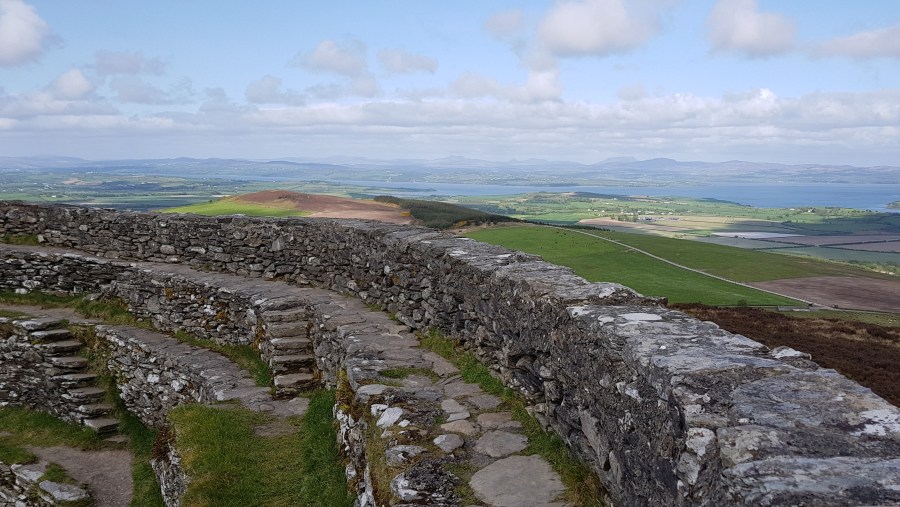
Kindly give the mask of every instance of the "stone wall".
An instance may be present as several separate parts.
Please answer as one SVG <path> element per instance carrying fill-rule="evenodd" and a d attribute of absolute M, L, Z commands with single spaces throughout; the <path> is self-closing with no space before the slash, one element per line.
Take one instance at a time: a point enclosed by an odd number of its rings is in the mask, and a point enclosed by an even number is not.
<path fill-rule="evenodd" d="M 41 479 L 48 467 L 48 463 L 43 461 L 27 464 L 16 464 L 8 465 L 0 461 L 0 507 L 48 507 L 74 505 L 93 505 L 92 498 L 90 492 L 78 486 Z"/>
<path fill-rule="evenodd" d="M 0 406 L 22 406 L 48 413 L 66 421 L 85 425 L 103 434 L 115 432 L 116 428 L 115 421 L 107 418 L 114 407 L 104 402 L 104 390 L 96 385 L 97 376 L 87 371 L 88 360 L 77 354 L 84 344 L 74 338 L 61 319 L 0 319 Z"/>
<path fill-rule="evenodd" d="M 547 264 L 535 257 L 422 229 L 357 221 L 290 219 L 206 218 L 0 203 L 0 234 L 37 234 L 49 245 L 79 249 L 105 257 L 180 263 L 207 270 L 314 285 L 353 294 L 397 314 L 401 321 L 418 328 L 435 325 L 461 339 L 507 382 L 527 395 L 537 415 L 589 461 L 614 498 L 627 505 L 804 504 L 808 505 L 900 503 L 900 412 L 867 390 L 830 370 L 820 368 L 789 350 L 770 351 L 760 344 L 658 306 L 618 284 L 588 283 L 567 269 Z"/>

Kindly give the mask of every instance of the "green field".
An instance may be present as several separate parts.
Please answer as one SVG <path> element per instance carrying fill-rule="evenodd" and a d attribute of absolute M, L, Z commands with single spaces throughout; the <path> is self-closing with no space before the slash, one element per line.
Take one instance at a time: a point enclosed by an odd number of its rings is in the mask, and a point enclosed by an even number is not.
<path fill-rule="evenodd" d="M 859 276 L 893 279 L 897 278 L 841 264 L 805 257 L 784 255 L 713 244 L 638 234 L 598 231 L 594 234 L 612 239 L 686 266 L 737 281 L 748 282 L 816 276 Z"/>
<path fill-rule="evenodd" d="M 167 213 L 190 213 L 209 216 L 241 214 L 248 216 L 266 216 L 273 217 L 304 216 L 310 213 L 290 208 L 237 201 L 231 198 L 224 198 L 214 201 L 164 209 L 160 211 Z"/>
<path fill-rule="evenodd" d="M 621 283 L 645 295 L 666 297 L 672 302 L 699 302 L 710 305 L 732 305 L 745 304 L 762 306 L 781 305 L 797 305 L 797 301 L 708 277 L 670 265 L 623 247 L 573 231 L 544 227 L 515 226 L 484 229 L 469 232 L 467 236 L 477 240 L 539 255 L 549 262 L 570 267 L 579 275 L 590 281 L 607 281 Z M 712 245 L 701 244 L 684 241 L 700 251 Z M 733 249 L 739 252 L 748 252 L 740 249 Z"/>

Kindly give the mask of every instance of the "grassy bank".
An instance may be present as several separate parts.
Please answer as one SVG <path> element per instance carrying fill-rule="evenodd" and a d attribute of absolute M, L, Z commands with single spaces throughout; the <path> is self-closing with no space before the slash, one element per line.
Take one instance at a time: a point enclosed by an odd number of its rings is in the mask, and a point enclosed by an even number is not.
<path fill-rule="evenodd" d="M 198 405 L 184 405 L 176 408 L 170 414 L 175 446 L 183 458 L 182 464 L 191 481 L 183 500 L 184 505 L 233 506 L 289 506 L 294 505 L 349 506 L 353 502 L 348 492 L 336 443 L 331 412 L 334 400 L 333 393 L 320 390 L 312 395 L 309 410 L 303 417 L 280 420 L 233 405 L 214 406 Z"/>

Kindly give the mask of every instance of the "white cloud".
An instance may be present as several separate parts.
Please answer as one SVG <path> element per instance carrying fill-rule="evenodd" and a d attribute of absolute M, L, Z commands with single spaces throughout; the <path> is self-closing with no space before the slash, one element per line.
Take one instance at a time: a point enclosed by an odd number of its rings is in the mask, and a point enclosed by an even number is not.
<path fill-rule="evenodd" d="M 502 101 L 522 103 L 531 103 L 557 100 L 562 92 L 562 88 L 558 78 L 558 73 L 555 69 L 547 71 L 537 71 L 529 72 L 525 85 L 505 85 L 492 78 L 469 72 L 461 75 L 450 85 L 450 91 L 454 96 L 465 99 L 493 98 Z"/>
<path fill-rule="evenodd" d="M 293 90 L 281 90 L 282 79 L 271 75 L 267 75 L 251 83 L 245 88 L 245 97 L 248 102 L 260 104 L 292 104 L 299 105 L 305 102 L 304 97 L 300 94 Z"/>
<path fill-rule="evenodd" d="M 485 21 L 484 26 L 494 37 L 500 40 L 506 40 L 517 35 L 523 30 L 524 24 L 524 16 L 522 10 L 508 10 L 496 13 Z"/>
<path fill-rule="evenodd" d="M 626 86 L 622 88 L 617 92 L 617 96 L 624 101 L 634 101 L 646 98 L 648 94 L 645 88 L 642 84 L 638 83 L 632 85 Z"/>
<path fill-rule="evenodd" d="M 310 52 L 296 55 L 292 60 L 291 64 L 315 71 L 331 72 L 350 77 L 362 76 L 368 73 L 368 65 L 366 59 L 366 46 L 361 42 L 355 40 L 340 44 L 332 40 L 323 40 Z"/>
<path fill-rule="evenodd" d="M 569 103 L 558 100 L 518 100 L 553 90 L 553 75 L 536 76 L 534 82 L 514 87 L 476 74 L 465 74 L 452 85 L 452 96 L 431 95 L 428 100 L 361 100 L 259 108 L 237 104 L 221 89 L 206 90 L 205 100 L 196 110 L 149 115 L 119 113 L 92 95 L 86 100 L 60 100 L 48 91 L 13 96 L 0 94 L 0 125 L 16 136 L 0 136 L 0 149 L 24 150 L 23 138 L 32 146 L 75 146 L 84 136 L 111 141 L 92 146 L 94 157 L 108 156 L 106 150 L 151 146 L 162 156 L 191 154 L 262 157 L 295 152 L 310 156 L 342 154 L 387 158 L 457 154 L 493 159 L 533 157 L 595 161 L 611 155 L 662 156 L 685 159 L 760 159 L 863 164 L 896 160 L 900 120 L 900 89 L 863 93 L 815 93 L 797 97 L 784 97 L 765 87 L 716 96 L 702 96 L 686 93 L 648 95 L 637 86 L 621 92 L 624 99 L 600 103 Z"/>
<path fill-rule="evenodd" d="M 42 54 L 50 37 L 50 31 L 46 22 L 39 16 L 34 8 L 21 0 L 0 0 L 0 66 L 17 66 L 35 60 Z"/>
<path fill-rule="evenodd" d="M 56 96 L 63 99 L 81 99 L 93 92 L 96 87 L 91 81 L 87 79 L 79 69 L 73 68 L 57 77 L 50 86 Z"/>
<path fill-rule="evenodd" d="M 836 38 L 821 44 L 816 52 L 821 55 L 832 56 L 844 56 L 859 59 L 875 58 L 879 57 L 900 58 L 900 24 L 888 27 L 875 29 L 854 34 L 849 36 Z"/>
<path fill-rule="evenodd" d="M 115 51 L 98 51 L 95 55 L 95 62 L 94 67 L 99 75 L 136 75 L 140 74 L 157 75 L 163 75 L 165 66 L 163 61 L 158 58 L 147 58 L 141 52 Z"/>
<path fill-rule="evenodd" d="M 463 98 L 477 98 L 502 95 L 504 87 L 494 79 L 473 73 L 467 72 L 458 77 L 450 86 L 450 91 L 457 96 Z"/>
<path fill-rule="evenodd" d="M 427 56 L 411 53 L 397 49 L 383 49 L 378 52 L 377 57 L 382 66 L 391 74 L 400 74 L 422 72 L 435 73 L 439 63 L 433 58 Z"/>
<path fill-rule="evenodd" d="M 190 80 L 186 78 L 178 82 L 169 90 L 165 90 L 138 77 L 129 76 L 113 79 L 109 85 L 110 89 L 116 93 L 116 100 L 125 103 L 152 105 L 163 105 L 187 102 L 194 94 Z"/>
<path fill-rule="evenodd" d="M 708 18 L 708 36 L 714 50 L 732 52 L 752 57 L 764 57 L 787 52 L 792 48 L 795 32 L 795 22 L 783 14 L 759 12 L 756 0 L 719 0 L 712 10 Z"/>
<path fill-rule="evenodd" d="M 621 0 L 560 0 L 554 5 L 541 22 L 538 28 L 538 38 L 543 45 L 558 56 L 601 56 L 628 51 L 641 45 L 658 31 L 656 20 L 645 12 L 631 12 Z"/>

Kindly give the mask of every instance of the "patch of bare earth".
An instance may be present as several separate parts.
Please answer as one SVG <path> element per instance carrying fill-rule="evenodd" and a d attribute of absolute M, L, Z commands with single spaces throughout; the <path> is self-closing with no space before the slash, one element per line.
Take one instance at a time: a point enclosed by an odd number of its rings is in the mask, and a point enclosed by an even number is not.
<path fill-rule="evenodd" d="M 133 494 L 131 472 L 133 458 L 127 450 L 85 451 L 62 446 L 49 448 L 37 447 L 28 449 L 42 460 L 58 464 L 64 468 L 69 476 L 80 483 L 87 483 L 96 502 L 94 507 L 119 507 L 129 505 Z"/>
<path fill-rule="evenodd" d="M 900 312 L 900 280 L 891 280 L 860 277 L 822 276 L 775 280 L 760 282 L 753 282 L 748 285 L 814 302 L 820 305 L 839 308 L 892 312 Z"/>
<path fill-rule="evenodd" d="M 398 207 L 387 204 L 372 201 L 339 197 L 334 196 L 309 194 L 283 190 L 268 190 L 234 197 L 234 201 L 269 205 L 281 208 L 309 212 L 311 217 L 332 218 L 367 219 L 399 224 L 410 224 L 414 220 Z"/>

